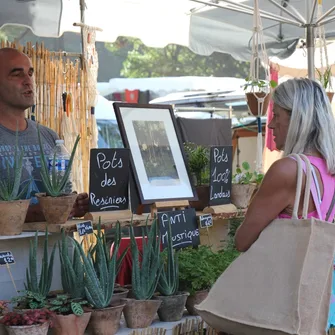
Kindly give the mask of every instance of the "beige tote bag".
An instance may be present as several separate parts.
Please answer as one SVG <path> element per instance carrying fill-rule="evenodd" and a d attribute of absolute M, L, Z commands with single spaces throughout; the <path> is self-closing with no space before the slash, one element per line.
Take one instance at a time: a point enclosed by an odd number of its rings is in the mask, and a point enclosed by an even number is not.
<path fill-rule="evenodd" d="M 235 335 L 282 335 L 286 334 L 307 335 L 325 335 L 326 331 L 331 292 L 334 254 L 335 250 L 335 224 L 314 218 L 307 219 L 307 214 L 310 194 L 311 166 L 306 156 L 291 155 L 298 161 L 298 173 L 296 195 L 292 219 L 275 219 L 260 235 L 257 241 L 251 246 L 249 250 L 237 258 L 218 279 L 211 289 L 207 298 L 200 304 L 196 306 L 196 310 L 206 323 L 218 331 L 224 332 Z M 298 219 L 298 210 L 301 191 L 303 170 L 301 158 L 306 162 L 306 184 L 302 219 Z"/>

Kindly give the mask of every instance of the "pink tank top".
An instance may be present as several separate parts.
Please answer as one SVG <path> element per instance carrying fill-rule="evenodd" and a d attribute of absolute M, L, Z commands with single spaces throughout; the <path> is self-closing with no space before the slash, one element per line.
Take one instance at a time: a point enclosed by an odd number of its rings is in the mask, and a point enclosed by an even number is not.
<path fill-rule="evenodd" d="M 308 213 L 308 217 L 313 217 L 317 218 L 324 220 L 331 204 L 332 200 L 335 190 L 335 177 L 329 174 L 327 168 L 325 160 L 321 158 L 313 156 L 307 156 L 313 167 L 319 170 L 324 190 L 323 196 L 321 200 L 318 194 L 318 188 L 316 183 L 318 182 L 316 178 L 312 177 L 311 186 L 311 191 L 314 202 L 317 209 L 315 211 Z M 333 222 L 335 211 L 335 205 L 328 220 L 329 222 Z M 291 216 L 285 213 L 282 213 L 277 217 L 282 218 L 290 218 Z M 302 162 L 304 170 L 306 174 L 306 166 L 303 160 Z M 320 214 L 318 214 L 318 208 Z M 289 158 L 295 159 L 291 157 Z"/>

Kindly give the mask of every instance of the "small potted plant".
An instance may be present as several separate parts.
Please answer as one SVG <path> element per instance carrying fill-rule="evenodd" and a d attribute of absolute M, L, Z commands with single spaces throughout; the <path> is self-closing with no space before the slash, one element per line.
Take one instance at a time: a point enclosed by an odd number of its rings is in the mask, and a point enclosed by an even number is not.
<path fill-rule="evenodd" d="M 162 253 L 164 264 L 157 286 L 158 293 L 154 295 L 154 299 L 160 300 L 162 303 L 157 312 L 160 320 L 164 322 L 172 322 L 181 320 L 183 315 L 187 298 L 190 294 L 187 292 L 179 292 L 179 273 L 178 258 L 177 254 L 173 248 L 172 238 L 171 225 L 168 225 L 168 246 Z"/>
<path fill-rule="evenodd" d="M 12 167 L 7 160 L 7 176 L 0 181 L 0 234 L 1 236 L 8 235 L 8 236 L 21 234 L 29 206 L 30 202 L 30 199 L 26 199 L 22 200 L 21 198 L 28 188 L 30 183 L 27 183 L 24 188 L 20 191 L 21 178 L 23 165 L 23 151 L 19 151 L 18 140 L 18 131 L 16 134 L 16 144 L 14 150 L 15 150 Z"/>
<path fill-rule="evenodd" d="M 9 335 L 25 335 L 29 334 L 40 335 L 47 335 L 49 327 L 53 327 L 54 313 L 46 309 L 41 309 L 37 310 L 29 310 L 23 313 L 14 312 L 10 312 L 5 315 L 0 321 L 0 323 L 4 325 Z"/>
<path fill-rule="evenodd" d="M 54 224 L 63 224 L 67 221 L 78 194 L 72 193 L 68 194 L 64 192 L 67 184 L 68 184 L 73 161 L 78 144 L 80 140 L 80 136 L 78 135 L 74 144 L 66 171 L 63 176 L 57 174 L 55 162 L 55 154 L 53 158 L 53 163 L 51 168 L 51 172 L 49 172 L 47 160 L 42 149 L 40 152 L 41 154 L 41 177 L 46 193 L 37 193 L 36 195 L 39 200 L 41 207 L 47 223 Z M 38 136 L 40 148 L 43 148 L 39 128 L 38 131 Z"/>
<path fill-rule="evenodd" d="M 263 180 L 264 174 L 256 172 L 257 171 L 251 172 L 250 170 L 250 166 L 248 162 L 242 162 L 242 168 L 237 167 L 235 175 L 233 175 L 232 182 L 231 202 L 238 208 L 247 208 L 249 204 L 252 197 Z"/>
<path fill-rule="evenodd" d="M 198 198 L 198 201 L 191 201 L 190 205 L 197 210 L 201 211 L 209 205 L 210 192 L 209 188 L 210 170 L 209 164 L 210 160 L 209 155 L 209 148 L 201 145 L 197 145 L 189 142 L 184 144 L 189 170 L 193 178 Z"/>
<path fill-rule="evenodd" d="M 23 293 L 22 295 L 12 298 L 12 302 L 14 306 L 13 310 L 18 313 L 24 313 L 28 311 L 29 310 L 44 309 L 47 303 L 47 301 L 46 297 L 38 293 L 29 291 L 19 291 Z"/>
<path fill-rule="evenodd" d="M 160 256 L 160 239 L 156 237 L 159 236 L 157 220 L 153 219 L 150 229 L 146 225 L 146 236 L 143 236 L 142 244 L 141 261 L 140 260 L 140 252 L 135 237 L 133 226 L 131 225 L 130 230 L 132 261 L 132 294 L 133 298 L 120 299 L 126 303 L 124 311 L 125 320 L 128 328 L 146 328 L 150 326 L 161 304 L 161 300 L 152 300 L 153 296 L 156 290 L 163 266 Z"/>
<path fill-rule="evenodd" d="M 264 80 L 258 80 L 247 77 L 245 80 L 244 89 L 246 93 L 247 102 L 250 110 L 251 114 L 255 116 L 259 116 L 258 110 L 259 106 L 258 102 L 264 99 L 262 106 L 262 110 L 260 114 L 265 115 L 267 111 L 270 99 L 270 89 L 277 87 L 277 82 L 273 80 L 268 82 Z"/>
<path fill-rule="evenodd" d="M 332 90 L 332 70 L 331 66 L 329 66 L 324 70 L 326 71 L 322 72 L 318 69 L 316 67 L 316 71 L 318 75 L 318 78 L 321 84 L 325 90 L 329 99 L 329 100 L 331 104 L 334 94 L 334 93 Z"/>

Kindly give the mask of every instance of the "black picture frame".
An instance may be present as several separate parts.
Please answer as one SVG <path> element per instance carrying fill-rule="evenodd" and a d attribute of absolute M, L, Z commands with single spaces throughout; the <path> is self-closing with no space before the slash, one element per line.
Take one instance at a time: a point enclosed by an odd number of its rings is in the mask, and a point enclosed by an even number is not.
<path fill-rule="evenodd" d="M 130 160 L 135 179 L 136 184 L 140 198 L 141 204 L 151 204 L 160 201 L 186 200 L 191 201 L 199 200 L 192 182 L 186 161 L 186 156 L 176 122 L 173 110 L 171 105 L 149 104 L 143 104 L 121 103 L 115 102 L 113 105 L 120 132 L 124 147 L 130 149 Z M 145 121 L 157 121 L 160 117 L 169 118 L 172 124 L 168 124 L 170 132 L 167 132 L 166 125 L 164 122 L 164 129 L 167 140 L 174 140 L 173 143 L 178 143 L 178 149 L 173 146 L 173 150 L 169 144 L 168 148 L 171 152 L 172 159 L 170 163 L 176 163 L 172 167 L 176 170 L 172 179 L 177 183 L 180 182 L 180 189 L 174 185 L 166 185 L 171 181 L 167 181 L 165 186 L 160 185 L 158 186 L 146 185 L 148 189 L 143 189 L 143 183 L 140 182 L 144 180 L 143 166 L 145 171 L 145 176 L 149 182 L 148 171 L 144 166 L 143 155 L 144 150 L 141 151 L 134 125 L 132 122 L 133 130 L 130 135 L 130 127 L 127 120 L 125 125 L 124 114 L 125 112 L 130 113 L 132 112 L 141 115 L 141 120 L 132 120 L 136 122 Z M 162 189 L 166 188 L 170 192 L 163 192 L 167 197 L 157 196 L 148 196 L 148 190 L 151 186 L 153 192 L 156 187 L 158 193 L 162 195 Z M 151 116 L 155 115 L 154 120 L 149 116 L 143 119 L 144 111 L 151 112 Z M 176 158 L 172 153 L 178 151 Z M 164 183 L 163 179 L 154 181 Z M 137 143 L 134 143 L 134 136 L 137 140 Z M 135 161 L 135 160 L 141 158 L 141 162 Z M 184 179 L 180 180 L 181 176 Z M 165 111 L 164 115 L 161 113 Z"/>

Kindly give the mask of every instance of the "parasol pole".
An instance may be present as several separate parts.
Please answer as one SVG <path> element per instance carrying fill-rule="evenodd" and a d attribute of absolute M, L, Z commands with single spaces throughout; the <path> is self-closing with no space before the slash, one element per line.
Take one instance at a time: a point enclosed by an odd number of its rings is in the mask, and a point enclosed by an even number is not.
<path fill-rule="evenodd" d="M 306 17 L 310 19 L 306 26 L 306 42 L 307 54 L 308 74 L 308 78 L 314 80 L 315 78 L 315 64 L 314 60 L 315 54 L 315 45 L 314 26 L 312 23 L 316 5 L 316 0 L 314 1 L 314 5 L 311 0 L 306 0 Z"/>

